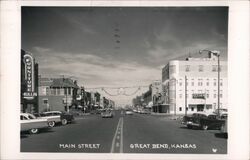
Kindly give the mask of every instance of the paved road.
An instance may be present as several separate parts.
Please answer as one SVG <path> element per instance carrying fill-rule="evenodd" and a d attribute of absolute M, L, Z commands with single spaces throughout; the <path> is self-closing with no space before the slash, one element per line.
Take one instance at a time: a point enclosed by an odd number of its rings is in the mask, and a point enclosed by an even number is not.
<path fill-rule="evenodd" d="M 111 153 L 183 153 L 227 153 L 227 139 L 216 137 L 215 135 L 219 131 L 211 130 L 205 131 L 188 129 L 181 127 L 178 121 L 168 119 L 166 116 L 146 115 L 137 114 L 125 116 L 118 111 L 116 111 L 114 118 L 101 118 L 100 115 L 89 115 L 76 119 L 75 123 L 64 126 L 55 127 L 48 131 L 45 131 L 35 135 L 21 135 L 21 152 L 66 152 Z"/>

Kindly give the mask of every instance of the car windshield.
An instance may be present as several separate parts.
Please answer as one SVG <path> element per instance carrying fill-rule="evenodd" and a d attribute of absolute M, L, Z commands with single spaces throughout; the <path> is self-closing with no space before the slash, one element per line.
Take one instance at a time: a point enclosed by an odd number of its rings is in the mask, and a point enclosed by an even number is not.
<path fill-rule="evenodd" d="M 37 118 L 33 115 L 28 115 L 28 118 L 31 119 L 35 119 Z"/>

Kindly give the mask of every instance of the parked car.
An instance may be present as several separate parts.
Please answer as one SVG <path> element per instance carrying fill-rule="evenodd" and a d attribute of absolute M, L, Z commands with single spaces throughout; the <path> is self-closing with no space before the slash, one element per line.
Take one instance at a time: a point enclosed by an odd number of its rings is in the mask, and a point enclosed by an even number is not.
<path fill-rule="evenodd" d="M 221 129 L 222 125 L 226 124 L 225 123 L 225 120 L 220 118 L 217 118 L 217 115 L 213 113 L 199 112 L 195 113 L 194 113 L 190 116 L 184 116 L 182 122 L 183 125 L 187 126 L 187 128 L 200 128 L 204 130 L 211 129 Z"/>
<path fill-rule="evenodd" d="M 71 114 L 66 112 L 60 111 L 51 111 L 47 112 L 43 112 L 44 115 L 49 116 L 56 118 L 57 118 L 57 122 L 56 120 L 55 123 L 62 123 L 60 124 L 65 125 L 69 123 L 74 121 L 74 116 Z"/>
<path fill-rule="evenodd" d="M 114 114 L 113 115 L 113 111 L 109 110 L 105 110 L 107 111 L 103 111 L 101 114 L 101 117 L 104 118 L 113 118 Z"/>
<path fill-rule="evenodd" d="M 148 110 L 144 110 L 146 109 L 140 111 L 142 112 L 139 113 L 144 114 L 148 114 L 152 113 Z"/>
<path fill-rule="evenodd" d="M 33 115 L 29 113 L 22 113 L 20 114 L 21 126 L 21 132 L 29 131 L 30 133 L 34 134 L 38 133 L 40 129 L 48 128 L 49 127 L 48 123 L 49 123 L 48 119 L 37 118 Z"/>
<path fill-rule="evenodd" d="M 220 109 L 215 109 L 213 113 L 218 115 L 218 110 L 220 115 L 218 116 L 222 116 L 223 114 L 227 114 L 228 112 L 229 111 L 225 108 L 218 108 Z"/>
<path fill-rule="evenodd" d="M 222 115 L 221 119 L 222 118 L 225 119 L 225 123 L 221 126 L 220 132 L 222 133 L 225 138 L 228 138 L 228 122 L 227 115 Z"/>
<path fill-rule="evenodd" d="M 50 127 L 54 127 L 56 124 L 61 123 L 61 119 L 60 115 L 54 115 L 42 113 L 34 113 L 34 117 L 35 116 L 42 119 L 50 119 L 50 122 L 49 120 L 48 124 Z"/>

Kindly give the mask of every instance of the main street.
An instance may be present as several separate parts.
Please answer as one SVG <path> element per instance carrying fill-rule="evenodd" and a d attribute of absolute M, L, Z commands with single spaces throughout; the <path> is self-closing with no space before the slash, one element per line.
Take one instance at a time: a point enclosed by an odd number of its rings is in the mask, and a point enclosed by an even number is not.
<path fill-rule="evenodd" d="M 21 152 L 72 152 L 95 153 L 201 153 L 212 154 L 217 153 L 222 154 L 227 152 L 227 140 L 217 136 L 220 131 L 210 130 L 205 131 L 201 130 L 193 130 L 182 127 L 179 121 L 171 119 L 165 115 L 147 115 L 135 113 L 132 115 L 125 115 L 120 111 L 115 111 L 115 116 L 112 118 L 103 118 L 99 115 L 86 115 L 81 117 L 77 117 L 75 123 L 64 126 L 59 126 L 52 128 L 48 131 L 45 131 L 38 134 L 32 135 L 27 134 L 21 135 Z"/>

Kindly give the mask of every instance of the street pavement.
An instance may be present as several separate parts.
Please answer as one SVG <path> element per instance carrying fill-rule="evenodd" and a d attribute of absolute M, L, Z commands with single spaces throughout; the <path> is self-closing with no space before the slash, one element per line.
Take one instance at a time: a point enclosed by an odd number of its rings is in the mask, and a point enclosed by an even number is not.
<path fill-rule="evenodd" d="M 64 126 L 57 126 L 49 130 L 40 132 L 39 134 L 21 134 L 21 152 L 72 152 L 95 153 L 184 153 L 213 154 L 223 154 L 227 153 L 227 139 L 219 136 L 219 131 L 215 130 L 206 130 L 208 131 L 188 129 L 181 126 L 180 121 L 172 120 L 166 116 L 137 114 L 130 115 L 125 115 L 120 112 L 122 111 L 115 111 L 115 116 L 112 118 L 101 118 L 101 115 L 86 115 L 81 117 L 77 117 L 75 123 Z"/>

